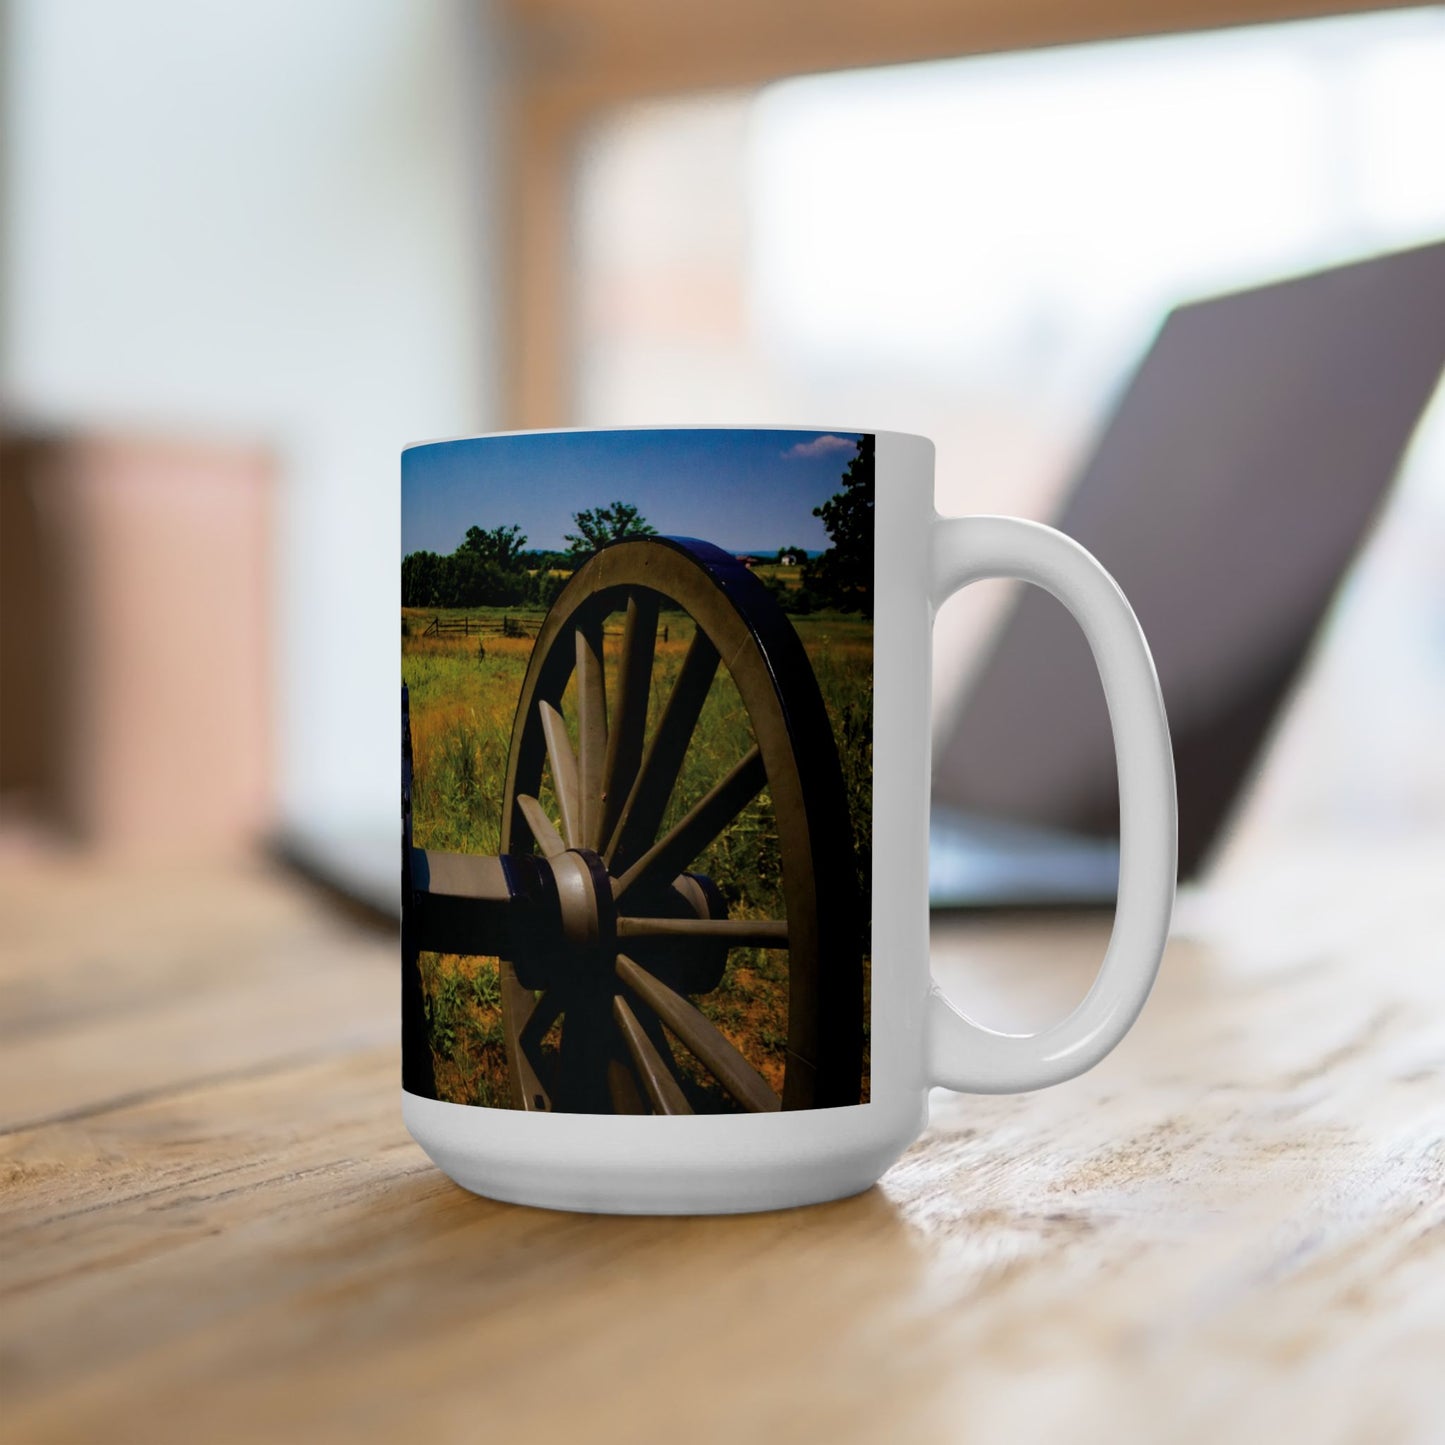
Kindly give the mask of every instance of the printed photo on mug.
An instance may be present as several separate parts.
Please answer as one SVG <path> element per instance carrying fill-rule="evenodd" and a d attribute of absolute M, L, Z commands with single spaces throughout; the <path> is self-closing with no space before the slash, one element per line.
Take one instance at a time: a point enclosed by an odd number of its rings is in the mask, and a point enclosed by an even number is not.
<path fill-rule="evenodd" d="M 527 434 L 421 445 L 403 453 L 401 539 L 404 1086 L 409 1093 L 462 1105 L 565 1113 L 718 1114 L 851 1106 L 869 1101 L 873 750 L 874 436 L 860 433 L 686 429 Z"/>

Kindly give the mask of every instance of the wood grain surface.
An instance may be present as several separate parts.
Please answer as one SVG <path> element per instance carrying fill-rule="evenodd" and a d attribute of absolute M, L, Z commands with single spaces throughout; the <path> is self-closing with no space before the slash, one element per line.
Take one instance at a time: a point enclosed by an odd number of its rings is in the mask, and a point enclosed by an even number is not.
<path fill-rule="evenodd" d="M 0 1393 L 6 1442 L 126 1440 L 699 1440 L 1442 1441 L 1445 1423 L 1445 850 L 1417 845 L 1369 855 L 1293 851 L 1240 871 L 1185 904 L 1156 994 L 1126 1044 L 1085 1079 L 1036 1095 L 985 1099 L 937 1094 L 930 1131 L 876 1189 L 815 1210 L 727 1219 L 617 1219 L 532 1212 L 467 1196 L 434 1170 L 400 1127 L 394 948 L 261 864 L 166 874 L 57 859 L 8 859 L 0 888 L 0 1178 Z M 939 975 L 986 1020 L 1025 1028 L 1081 994 L 1104 945 L 1105 924 L 1062 920 L 949 922 L 935 936 Z"/>

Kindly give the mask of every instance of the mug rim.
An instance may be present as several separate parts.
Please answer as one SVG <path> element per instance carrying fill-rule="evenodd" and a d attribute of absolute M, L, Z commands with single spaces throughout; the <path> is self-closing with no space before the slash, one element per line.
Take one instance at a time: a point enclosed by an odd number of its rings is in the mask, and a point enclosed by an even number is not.
<path fill-rule="evenodd" d="M 918 433 L 881 428 L 835 425 L 823 426 L 782 423 L 736 423 L 698 422 L 694 423 L 627 424 L 611 426 L 569 426 L 505 429 L 446 437 L 431 438 L 405 443 L 401 449 L 402 454 L 421 448 L 466 442 L 539 436 L 613 433 L 617 432 L 660 433 L 699 431 L 761 432 L 765 431 L 835 433 L 839 432 L 860 435 L 903 437 L 932 444 L 932 439 Z"/>

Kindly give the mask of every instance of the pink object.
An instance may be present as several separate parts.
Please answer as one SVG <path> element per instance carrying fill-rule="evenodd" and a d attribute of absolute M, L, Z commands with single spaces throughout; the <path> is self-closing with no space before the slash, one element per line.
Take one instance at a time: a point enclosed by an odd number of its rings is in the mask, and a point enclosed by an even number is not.
<path fill-rule="evenodd" d="M 94 844 L 154 851 L 221 849 L 253 842 L 271 818 L 270 500 L 274 467 L 267 453 L 252 447 L 120 437 L 94 437 L 7 446 L 7 489 L 21 488 L 32 505 L 11 506 L 10 515 L 31 515 L 35 529 L 28 567 L 37 596 L 20 600 L 6 587 L 7 643 L 20 626 L 32 635 L 33 685 L 8 679 L 4 704 L 6 733 L 40 740 L 29 771 L 43 807 Z"/>

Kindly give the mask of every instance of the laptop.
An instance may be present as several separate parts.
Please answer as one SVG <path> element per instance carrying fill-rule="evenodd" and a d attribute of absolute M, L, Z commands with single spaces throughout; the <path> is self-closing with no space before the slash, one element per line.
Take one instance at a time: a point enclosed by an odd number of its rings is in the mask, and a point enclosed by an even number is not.
<path fill-rule="evenodd" d="M 1333 595 L 1371 525 L 1445 366 L 1445 242 L 1376 258 L 1180 307 L 1171 312 L 1124 394 L 1055 523 L 1097 556 L 1130 598 L 1154 653 L 1171 727 L 1178 783 L 1181 881 L 1198 875 L 1242 792 Z M 1063 607 L 1036 589 L 1023 589 L 936 747 L 929 895 L 934 908 L 1112 906 L 1117 878 L 1117 799 L 1112 737 L 1102 694 L 1086 644 Z"/>

